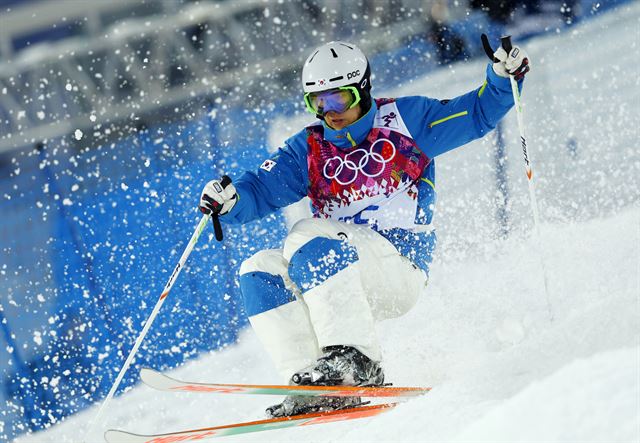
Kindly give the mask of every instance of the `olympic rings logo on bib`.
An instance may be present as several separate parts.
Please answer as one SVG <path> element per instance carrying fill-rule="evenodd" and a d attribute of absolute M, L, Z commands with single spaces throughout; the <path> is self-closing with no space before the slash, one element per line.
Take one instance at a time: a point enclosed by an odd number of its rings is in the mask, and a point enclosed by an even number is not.
<path fill-rule="evenodd" d="M 323 170 L 324 177 L 328 179 L 334 180 L 341 185 L 348 185 L 354 182 L 360 173 L 369 178 L 374 178 L 382 174 L 386 166 L 396 156 L 396 148 L 392 141 L 383 138 L 375 141 L 368 150 L 361 148 L 354 151 L 348 154 L 343 158 L 339 156 L 335 156 L 326 161 Z M 374 150 L 379 143 L 384 143 L 379 149 Z"/>

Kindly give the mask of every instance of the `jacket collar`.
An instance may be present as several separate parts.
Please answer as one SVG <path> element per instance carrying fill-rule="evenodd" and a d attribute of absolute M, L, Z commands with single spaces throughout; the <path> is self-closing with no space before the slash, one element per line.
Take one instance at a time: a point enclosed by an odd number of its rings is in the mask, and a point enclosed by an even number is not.
<path fill-rule="evenodd" d="M 365 139 L 373 127 L 375 117 L 377 110 L 377 105 L 374 99 L 369 111 L 359 119 L 350 125 L 340 130 L 334 129 L 328 126 L 324 120 L 322 122 L 324 129 L 324 139 L 338 147 L 343 149 L 358 145 Z"/>

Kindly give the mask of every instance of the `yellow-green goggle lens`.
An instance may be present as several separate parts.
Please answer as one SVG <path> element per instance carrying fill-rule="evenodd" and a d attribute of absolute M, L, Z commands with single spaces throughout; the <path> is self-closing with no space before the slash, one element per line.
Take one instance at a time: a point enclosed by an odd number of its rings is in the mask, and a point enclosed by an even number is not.
<path fill-rule="evenodd" d="M 355 106 L 360 101 L 360 97 L 356 88 L 352 87 L 343 87 L 343 88 L 326 91 L 314 92 L 305 94 L 305 102 L 309 111 L 313 113 L 323 115 L 329 112 L 333 111 L 337 113 L 342 113 Z"/>

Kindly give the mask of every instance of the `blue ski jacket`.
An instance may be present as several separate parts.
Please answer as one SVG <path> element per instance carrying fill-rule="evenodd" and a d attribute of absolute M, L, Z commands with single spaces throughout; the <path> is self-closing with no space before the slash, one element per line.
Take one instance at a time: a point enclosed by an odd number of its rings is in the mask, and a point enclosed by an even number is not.
<path fill-rule="evenodd" d="M 221 218 L 221 222 L 239 224 L 258 219 L 309 195 L 314 216 L 369 225 L 394 244 L 399 251 L 426 272 L 435 246 L 435 232 L 428 228 L 432 220 L 435 201 L 435 157 L 483 136 L 492 130 L 514 104 L 509 78 L 497 76 L 489 63 L 486 70 L 486 81 L 479 88 L 451 100 L 441 100 L 420 96 L 374 100 L 371 109 L 357 121 L 342 130 L 335 130 L 320 121 L 305 128 L 285 141 L 284 146 L 262 164 L 256 172 L 246 172 L 234 182 L 239 198 L 232 210 Z"/>

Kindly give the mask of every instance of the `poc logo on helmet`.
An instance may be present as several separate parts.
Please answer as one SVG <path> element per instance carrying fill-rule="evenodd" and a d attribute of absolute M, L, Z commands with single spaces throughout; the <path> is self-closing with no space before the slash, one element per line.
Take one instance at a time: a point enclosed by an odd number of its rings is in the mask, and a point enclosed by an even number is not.
<path fill-rule="evenodd" d="M 358 70 L 355 71 L 347 74 L 347 80 L 351 79 L 360 75 L 360 71 Z"/>

